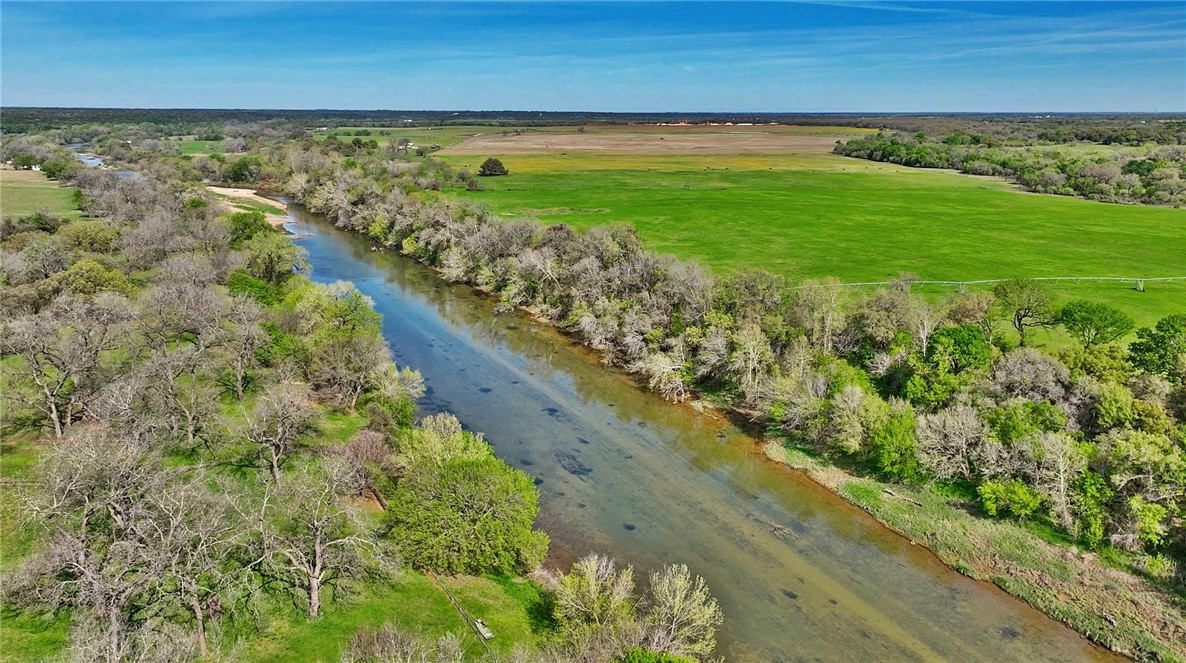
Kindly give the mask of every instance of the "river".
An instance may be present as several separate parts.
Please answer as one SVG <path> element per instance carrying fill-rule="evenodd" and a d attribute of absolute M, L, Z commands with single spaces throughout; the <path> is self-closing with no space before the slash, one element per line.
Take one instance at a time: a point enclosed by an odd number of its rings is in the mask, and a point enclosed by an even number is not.
<path fill-rule="evenodd" d="M 495 315 L 493 300 L 470 288 L 443 282 L 431 270 L 390 252 L 374 251 L 366 239 L 337 229 L 291 204 L 287 227 L 308 252 L 315 282 L 350 281 L 372 299 L 383 318 L 383 332 L 400 364 L 421 370 L 428 388 L 421 412 L 453 411 L 467 428 L 483 432 L 499 457 L 535 477 L 542 495 L 539 525 L 553 536 L 552 561 L 562 564 L 591 551 L 613 554 L 620 562 L 635 565 L 637 578 L 665 563 L 681 562 L 707 579 L 727 618 L 719 636 L 719 653 L 729 661 L 1071 661 L 1120 659 L 991 585 L 966 578 L 809 479 L 762 457 L 757 441 L 721 418 L 669 403 L 639 389 L 627 375 L 600 365 L 594 355 L 549 327 L 521 313 Z"/>

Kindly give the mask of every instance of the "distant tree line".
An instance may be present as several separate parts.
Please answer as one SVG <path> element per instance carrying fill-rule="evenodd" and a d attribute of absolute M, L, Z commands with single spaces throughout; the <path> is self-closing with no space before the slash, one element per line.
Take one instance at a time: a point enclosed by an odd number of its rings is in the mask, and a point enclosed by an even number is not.
<path fill-rule="evenodd" d="M 1181 206 L 1186 203 L 1186 147 L 1174 145 L 1147 150 L 1145 157 L 1130 157 L 1119 154 L 1091 157 L 1076 157 L 1056 147 L 1012 148 L 1002 146 L 1001 142 L 989 135 L 955 132 L 940 140 L 932 140 L 924 134 L 910 135 L 883 133 L 838 144 L 833 152 L 840 155 L 925 168 L 952 168 L 968 174 L 1001 176 L 1033 192 L 1077 196 L 1104 201 Z"/>

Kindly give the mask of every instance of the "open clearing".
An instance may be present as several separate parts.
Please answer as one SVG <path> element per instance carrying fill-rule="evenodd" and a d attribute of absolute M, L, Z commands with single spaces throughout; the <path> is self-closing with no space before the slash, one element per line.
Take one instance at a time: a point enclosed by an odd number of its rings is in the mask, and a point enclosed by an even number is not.
<path fill-rule="evenodd" d="M 453 155 L 511 155 L 577 152 L 600 154 L 670 155 L 726 155 L 749 154 L 828 154 L 833 148 L 836 141 L 865 133 L 861 130 L 850 130 L 822 127 L 774 127 L 723 126 L 693 127 L 654 126 L 648 127 L 632 126 L 620 128 L 567 133 L 530 131 L 519 134 L 485 134 L 473 137 L 447 149 L 442 153 Z"/>
<path fill-rule="evenodd" d="M 927 280 L 969 280 L 1018 277 L 1101 276 L 1186 276 L 1186 210 L 1104 204 L 1074 198 L 1020 193 L 1002 181 L 888 165 L 823 154 L 697 156 L 560 154 L 528 155 L 488 152 L 506 163 L 511 176 L 481 179 L 486 191 L 460 193 L 505 217 L 532 216 L 581 228 L 608 223 L 633 223 L 649 248 L 701 261 L 718 272 L 751 267 L 766 269 L 796 280 L 834 276 L 847 282 L 887 280 L 907 271 Z M 1136 292 L 1130 283 L 1059 283 L 1054 286 L 1061 297 L 1089 297 L 1121 306 L 1144 324 L 1186 307 L 1186 281 L 1147 284 L 1147 292 Z M 475 169 L 482 159 L 460 155 L 444 157 L 455 166 Z"/>
<path fill-rule="evenodd" d="M 4 217 L 18 217 L 41 211 L 76 219 L 81 217 L 81 212 L 75 207 L 73 189 L 59 186 L 57 182 L 50 180 L 42 173 L 38 171 L 2 169 L 0 173 L 0 214 Z"/>

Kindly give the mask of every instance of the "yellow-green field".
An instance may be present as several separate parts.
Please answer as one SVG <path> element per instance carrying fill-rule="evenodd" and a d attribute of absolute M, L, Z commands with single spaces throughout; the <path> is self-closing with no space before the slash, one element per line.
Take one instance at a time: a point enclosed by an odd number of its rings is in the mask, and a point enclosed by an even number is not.
<path fill-rule="evenodd" d="M 28 215 L 39 211 L 75 219 L 80 218 L 81 214 L 74 202 L 74 189 L 60 186 L 57 182 L 50 180 L 42 173 L 35 171 L 0 169 L 0 217 L 18 217 Z"/>

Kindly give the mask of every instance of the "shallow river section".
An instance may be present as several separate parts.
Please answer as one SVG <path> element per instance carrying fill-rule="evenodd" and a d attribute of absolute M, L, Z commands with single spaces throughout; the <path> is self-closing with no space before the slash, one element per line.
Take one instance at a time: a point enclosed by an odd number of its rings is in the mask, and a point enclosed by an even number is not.
<path fill-rule="evenodd" d="M 541 493 L 540 526 L 552 535 L 554 562 L 565 563 L 590 551 L 612 553 L 620 562 L 634 565 L 638 579 L 665 563 L 682 562 L 707 579 L 726 615 L 718 652 L 729 661 L 961 661 L 1074 661 L 1119 659 L 989 584 L 968 579 L 800 474 L 764 459 L 755 440 L 719 417 L 665 402 L 639 389 L 628 376 L 600 365 L 596 357 L 547 326 L 519 313 L 495 316 L 493 300 L 469 288 L 445 283 L 430 270 L 394 253 L 375 251 L 366 239 L 340 230 L 291 204 L 289 229 L 308 252 L 314 281 L 350 281 L 374 301 L 397 361 L 422 372 L 428 389 L 421 412 L 451 411 L 470 429 L 483 432 L 501 458 L 535 477 Z"/>

